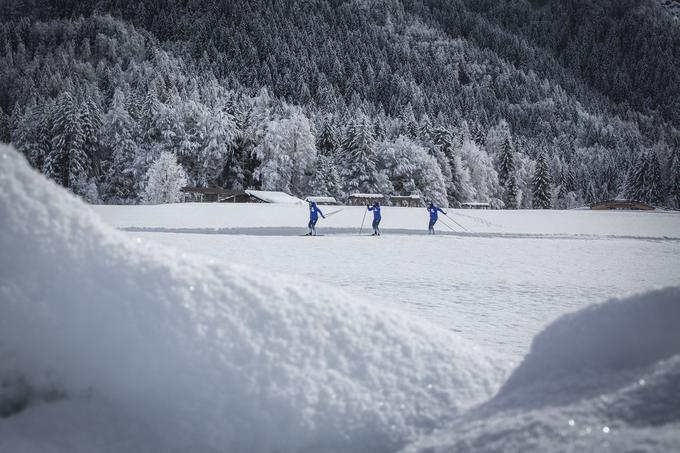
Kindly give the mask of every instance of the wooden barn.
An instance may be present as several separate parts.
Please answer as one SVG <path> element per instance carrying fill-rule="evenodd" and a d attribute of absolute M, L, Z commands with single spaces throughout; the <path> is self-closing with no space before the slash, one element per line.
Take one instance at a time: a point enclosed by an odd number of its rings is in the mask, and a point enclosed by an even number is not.
<path fill-rule="evenodd" d="M 652 210 L 656 209 L 652 206 L 643 202 L 631 200 L 624 200 L 619 199 L 615 200 L 610 200 L 599 202 L 593 203 L 589 206 L 591 210 Z"/>
<path fill-rule="evenodd" d="M 385 196 L 379 194 L 357 193 L 353 193 L 355 194 L 350 194 L 347 200 L 347 205 L 354 206 L 371 205 L 376 201 L 383 204 L 385 200 Z"/>
<path fill-rule="evenodd" d="M 408 195 L 406 196 L 390 196 L 389 201 L 391 206 L 404 207 L 423 207 L 423 201 L 419 195 Z"/>
<path fill-rule="evenodd" d="M 491 207 L 490 203 L 482 202 L 463 202 L 465 203 L 461 203 L 461 208 L 466 209 L 490 209 Z"/>
<path fill-rule="evenodd" d="M 219 188 L 187 187 L 181 189 L 184 202 L 222 202 L 245 203 L 259 202 L 254 198 L 245 191 Z"/>

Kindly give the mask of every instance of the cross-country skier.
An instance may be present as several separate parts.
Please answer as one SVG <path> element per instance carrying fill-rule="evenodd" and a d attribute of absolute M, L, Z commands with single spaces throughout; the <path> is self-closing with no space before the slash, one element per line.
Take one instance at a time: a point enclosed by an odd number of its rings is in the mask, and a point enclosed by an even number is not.
<path fill-rule="evenodd" d="M 438 211 L 446 215 L 448 214 L 440 208 L 436 206 L 433 202 L 430 202 L 428 207 L 427 207 L 430 217 L 428 229 L 428 234 L 435 234 L 434 226 L 438 219 Z"/>
<path fill-rule="evenodd" d="M 315 226 L 318 220 L 318 216 L 321 215 L 325 220 L 325 217 L 321 210 L 318 207 L 315 202 L 309 202 L 310 219 L 308 224 L 309 232 L 307 236 L 317 235 L 316 234 Z"/>
<path fill-rule="evenodd" d="M 372 206 L 367 205 L 368 211 L 372 211 L 374 216 L 372 226 L 374 231 L 373 236 L 380 236 L 379 226 L 381 219 L 381 208 L 378 202 L 376 200 Z"/>

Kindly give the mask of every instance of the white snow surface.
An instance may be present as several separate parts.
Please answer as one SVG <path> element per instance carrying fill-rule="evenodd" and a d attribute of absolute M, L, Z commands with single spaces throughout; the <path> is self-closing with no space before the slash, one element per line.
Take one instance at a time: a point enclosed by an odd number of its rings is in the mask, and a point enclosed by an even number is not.
<path fill-rule="evenodd" d="M 443 329 L 393 311 L 378 308 L 325 285 L 186 255 L 132 238 L 107 226 L 88 206 L 36 173 L 15 151 L 2 146 L 0 158 L 0 416 L 0 452 L 240 451 L 249 452 L 340 451 L 392 451 L 493 394 L 505 373 L 491 355 Z"/>
<path fill-rule="evenodd" d="M 557 214 L 537 212 L 527 226 L 512 214 L 496 218 L 496 212 L 464 212 L 477 236 L 415 237 L 422 210 L 384 208 L 383 217 L 393 216 L 393 232 L 377 240 L 353 237 L 349 229 L 363 210 L 348 208 L 327 220 L 338 222 L 329 238 L 280 238 L 295 233 L 289 216 L 300 208 L 275 205 L 181 205 L 141 207 L 95 207 L 106 221 L 77 199 L 33 171 L 15 151 L 0 146 L 0 452 L 149 452 L 154 451 L 333 452 L 396 451 L 413 452 L 680 451 L 680 286 L 609 300 L 560 317 L 558 313 L 591 301 L 590 289 L 613 290 L 601 281 L 605 277 L 624 289 L 678 281 L 677 216 L 671 213 L 607 213 L 611 216 L 579 217 L 581 211 Z M 555 320 L 536 336 L 522 363 L 513 370 L 505 358 L 450 331 L 401 309 L 408 299 L 452 323 L 462 316 L 487 336 L 510 331 L 532 331 L 522 324 L 521 316 Z M 296 273 L 324 255 L 332 255 L 331 264 L 358 268 L 336 272 L 351 280 L 366 269 L 348 258 L 359 248 L 372 256 L 404 259 L 385 263 L 396 275 L 381 268 L 355 292 L 335 289 L 308 277 L 321 273 L 321 281 L 337 279 L 327 269 L 295 278 L 261 270 L 272 269 Z M 450 304 L 441 312 L 432 304 L 434 281 L 408 278 L 409 266 L 443 268 L 450 258 L 456 273 L 436 275 L 460 280 Z M 595 279 L 596 286 L 568 287 L 579 279 Z M 108 224 L 144 229 L 126 233 L 112 229 Z M 537 260 L 534 268 L 527 265 L 526 254 Z M 264 221 L 264 230 L 252 230 L 258 220 Z M 227 264 L 222 258 L 255 266 Z M 498 293 L 484 293 L 487 286 L 497 287 Z M 549 258 L 564 265 L 552 269 Z M 471 268 L 459 273 L 461 261 Z M 633 267 L 620 267 L 627 257 Z M 381 303 L 380 295 L 397 303 Z"/>
<path fill-rule="evenodd" d="M 555 321 L 535 338 L 530 352 L 494 398 L 472 410 L 462 414 L 448 427 L 409 446 L 404 452 L 473 452 L 582 451 L 615 452 L 629 451 L 662 452 L 678 451 L 680 447 L 680 320 L 680 287 L 671 287 L 623 299 L 614 299 L 604 304 L 589 307 Z"/>

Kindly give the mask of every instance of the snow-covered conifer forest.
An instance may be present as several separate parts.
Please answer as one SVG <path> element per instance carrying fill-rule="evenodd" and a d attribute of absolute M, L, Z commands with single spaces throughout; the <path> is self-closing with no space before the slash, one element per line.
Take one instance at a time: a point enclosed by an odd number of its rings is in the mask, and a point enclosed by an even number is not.
<path fill-rule="evenodd" d="M 0 453 L 240 452 L 249 453 L 427 453 L 678 452 L 680 443 L 680 0 L 0 0 Z"/>
<path fill-rule="evenodd" d="M 164 151 L 175 155 L 191 186 L 283 190 L 299 196 L 314 194 L 343 198 L 349 192 L 422 195 L 443 205 L 456 206 L 458 202 L 499 200 L 514 207 L 572 207 L 599 200 L 630 198 L 665 207 L 680 207 L 680 30 L 672 8 L 658 0 L 509 1 L 317 1 L 293 2 L 178 0 L 69 2 L 4 0 L 0 18 L 0 141 L 11 142 L 43 173 L 93 203 L 143 203 L 148 170 Z"/>

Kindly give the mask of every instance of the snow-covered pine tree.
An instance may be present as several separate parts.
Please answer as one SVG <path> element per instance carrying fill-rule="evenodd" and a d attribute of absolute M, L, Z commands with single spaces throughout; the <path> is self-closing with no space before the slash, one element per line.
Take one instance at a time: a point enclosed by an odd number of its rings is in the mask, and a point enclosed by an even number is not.
<path fill-rule="evenodd" d="M 200 148 L 197 157 L 199 165 L 197 167 L 196 183 L 200 186 L 216 186 L 232 153 L 236 131 L 236 125 L 234 117 L 229 111 L 227 106 L 218 106 L 212 109 L 208 110 L 197 118 L 197 134 Z"/>
<path fill-rule="evenodd" d="M 664 194 L 664 190 L 660 165 L 656 152 L 653 151 L 649 153 L 649 162 L 648 166 L 649 170 L 649 177 L 647 182 L 646 195 L 648 201 L 653 205 L 657 206 L 663 204 Z"/>
<path fill-rule="evenodd" d="M 373 123 L 373 129 L 374 139 L 377 141 L 381 141 L 385 138 L 386 134 L 386 131 L 385 126 L 381 118 L 380 117 L 376 117 Z"/>
<path fill-rule="evenodd" d="M 640 153 L 628 172 L 626 184 L 626 198 L 637 201 L 647 201 L 647 182 L 649 170 L 649 159 L 646 153 Z"/>
<path fill-rule="evenodd" d="M 669 189 L 668 189 L 670 200 L 670 205 L 676 209 L 680 209 L 680 150 L 676 150 L 673 154 L 671 161 L 670 172 Z"/>
<path fill-rule="evenodd" d="M 532 205 L 534 209 L 551 209 L 551 190 L 550 177 L 545 156 L 542 152 L 538 159 L 532 183 Z"/>
<path fill-rule="evenodd" d="M 341 147 L 344 155 L 343 176 L 346 193 L 352 193 L 357 192 L 374 193 L 379 191 L 380 181 L 377 166 L 377 158 L 374 147 L 373 127 L 366 115 L 362 115 L 350 122 Z"/>
<path fill-rule="evenodd" d="M 87 96 L 80 109 L 81 126 L 83 134 L 83 149 L 91 163 L 91 174 L 95 176 L 99 176 L 100 158 L 100 135 L 102 124 L 102 113 L 100 108 L 92 98 Z M 87 190 L 91 191 L 91 188 Z"/>
<path fill-rule="evenodd" d="M 341 200 L 342 194 L 341 179 L 333 158 L 325 154 L 318 154 L 314 174 L 311 183 L 312 194 L 319 196 L 331 196 Z"/>
<path fill-rule="evenodd" d="M 187 178 L 186 173 L 178 163 L 175 155 L 165 151 L 163 151 L 150 167 L 147 172 L 146 177 L 146 185 L 143 196 L 143 201 L 149 204 L 174 203 L 180 201 L 181 190 L 187 183 Z"/>
<path fill-rule="evenodd" d="M 510 174 L 506 181 L 505 190 L 505 199 L 503 200 L 507 209 L 517 209 L 519 204 L 518 202 L 519 190 L 516 177 L 514 174 Z"/>
<path fill-rule="evenodd" d="M 131 202 L 137 198 L 136 187 L 136 180 L 141 179 L 142 175 L 137 175 L 135 170 L 135 159 L 138 152 L 138 146 L 134 139 L 137 135 L 136 131 L 137 125 L 127 110 L 125 96 L 120 89 L 116 89 L 114 95 L 111 107 L 104 117 L 103 121 L 102 132 L 104 144 L 111 157 L 107 165 L 103 186 L 105 199 L 115 202 Z"/>
<path fill-rule="evenodd" d="M 0 143 L 9 143 L 10 141 L 9 117 L 0 106 Z"/>
<path fill-rule="evenodd" d="M 505 187 L 506 182 L 515 169 L 514 156 L 514 151 L 511 140 L 510 135 L 507 135 L 503 143 L 499 160 L 498 180 L 501 186 Z"/>
<path fill-rule="evenodd" d="M 334 156 L 338 145 L 338 136 L 337 131 L 331 119 L 327 119 L 324 123 L 320 134 L 317 140 L 317 151 L 320 155 L 329 156 Z"/>
<path fill-rule="evenodd" d="M 421 121 L 418 132 L 418 136 L 421 141 L 426 142 L 431 141 L 431 138 L 433 130 L 433 126 L 431 121 L 428 115 L 424 114 Z"/>
<path fill-rule="evenodd" d="M 77 104 L 70 92 L 65 91 L 58 97 L 54 112 L 54 117 L 52 131 L 52 148 L 50 153 L 46 158 L 44 171 L 47 176 L 55 180 L 64 187 L 75 189 L 79 182 L 87 178 L 88 170 L 90 163 L 88 157 L 83 148 L 84 137 L 81 125 L 81 115 Z"/>

